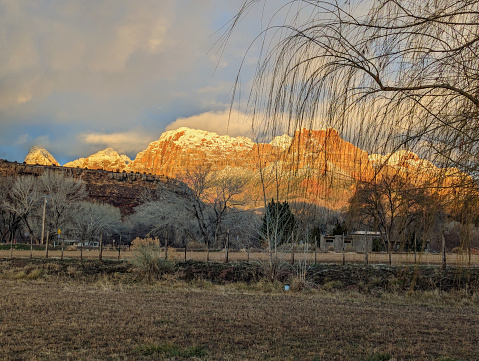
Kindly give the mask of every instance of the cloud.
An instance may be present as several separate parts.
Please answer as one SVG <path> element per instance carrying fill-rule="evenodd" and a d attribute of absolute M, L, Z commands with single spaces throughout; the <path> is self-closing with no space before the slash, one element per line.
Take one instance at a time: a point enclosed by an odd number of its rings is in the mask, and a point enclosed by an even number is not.
<path fill-rule="evenodd" d="M 258 33 L 256 27 L 246 24 L 244 31 L 235 32 L 224 50 L 214 48 L 222 32 L 221 28 L 239 8 L 236 0 L 169 1 L 157 0 L 104 0 L 88 1 L 66 0 L 0 0 L 0 158 L 22 160 L 31 145 L 41 142 L 61 163 L 89 155 L 109 145 L 121 152 L 136 152 L 144 149 L 149 142 L 158 138 L 168 124 L 195 121 L 190 125 L 233 135 L 245 133 L 248 129 L 247 121 L 235 119 L 238 114 L 233 115 L 227 128 L 227 112 L 222 111 L 229 105 L 236 76 L 251 39 Z M 248 67 L 243 64 L 243 74 Z M 199 114 L 191 119 L 186 117 Z"/>
<path fill-rule="evenodd" d="M 131 130 L 133 131 L 110 133 L 84 133 L 79 135 L 79 137 L 84 144 L 91 146 L 99 146 L 105 148 L 109 147 L 113 148 L 121 154 L 132 153 L 136 154 L 145 149 L 149 143 L 150 136 L 142 132 Z"/>
<path fill-rule="evenodd" d="M 179 118 L 167 126 L 165 130 L 174 130 L 181 127 L 185 127 L 213 132 L 215 132 L 220 135 L 239 136 L 248 136 L 251 126 L 251 124 L 244 114 L 237 111 L 232 111 L 230 115 L 229 109 L 223 111 L 214 112 L 212 111 L 203 113 L 189 117 L 183 118 Z"/>

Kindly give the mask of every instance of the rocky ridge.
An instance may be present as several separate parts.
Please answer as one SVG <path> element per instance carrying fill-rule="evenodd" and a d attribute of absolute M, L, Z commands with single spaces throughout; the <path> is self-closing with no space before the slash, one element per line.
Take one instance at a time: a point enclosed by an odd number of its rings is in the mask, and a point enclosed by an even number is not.
<path fill-rule="evenodd" d="M 346 205 L 352 193 L 356 180 L 367 180 L 375 175 L 378 168 L 410 174 L 414 172 L 422 175 L 424 179 L 433 176 L 441 170 L 428 161 L 419 158 L 416 154 L 404 150 L 388 155 L 369 154 L 365 151 L 342 139 L 336 129 L 309 130 L 305 129 L 297 130 L 293 136 L 285 135 L 276 137 L 269 143 L 256 143 L 245 137 L 237 137 L 221 136 L 215 133 L 191 129 L 185 127 L 163 133 L 158 140 L 151 143 L 131 161 L 128 157 L 120 155 L 111 147 L 87 157 L 65 164 L 64 167 L 95 169 L 102 169 L 108 171 L 160 175 L 173 178 L 180 178 L 188 172 L 201 168 L 223 176 L 227 173 L 248 178 L 248 198 L 250 202 L 248 208 L 257 208 L 266 193 L 268 198 L 275 196 L 288 194 L 288 198 L 298 201 L 310 202 L 337 209 Z"/>
<path fill-rule="evenodd" d="M 77 160 L 64 164 L 64 167 L 82 168 L 93 169 L 99 169 L 113 171 L 111 170 L 121 171 L 125 170 L 130 162 L 131 162 L 130 158 L 125 155 L 121 155 L 116 151 L 112 148 L 105 148 L 107 149 L 98 152 L 86 158 L 81 158 Z"/>

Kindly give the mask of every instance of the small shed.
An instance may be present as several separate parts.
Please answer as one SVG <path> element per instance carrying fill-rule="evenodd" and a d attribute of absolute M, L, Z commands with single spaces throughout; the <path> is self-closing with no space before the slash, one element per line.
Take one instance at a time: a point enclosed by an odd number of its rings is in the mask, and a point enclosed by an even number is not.
<path fill-rule="evenodd" d="M 320 240 L 320 250 L 325 251 L 329 251 L 342 252 L 344 247 L 344 251 L 349 252 L 372 252 L 373 246 L 373 239 L 381 236 L 380 232 L 362 231 L 357 231 L 351 233 L 347 235 L 335 235 L 331 236 L 327 235 L 321 235 Z"/>

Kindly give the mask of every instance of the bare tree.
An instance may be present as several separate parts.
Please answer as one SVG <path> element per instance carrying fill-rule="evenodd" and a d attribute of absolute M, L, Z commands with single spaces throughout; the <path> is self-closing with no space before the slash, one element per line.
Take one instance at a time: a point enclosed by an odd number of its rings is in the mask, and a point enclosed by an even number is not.
<path fill-rule="evenodd" d="M 393 250 L 396 250 L 398 245 L 403 245 L 410 227 L 418 219 L 426 220 L 426 211 L 429 199 L 425 185 L 410 179 L 405 175 L 397 171 L 392 173 L 382 174 L 371 181 L 359 184 L 351 200 L 349 209 L 351 217 L 355 218 L 362 224 L 371 230 L 380 232 L 382 241 L 389 255 L 389 264 L 391 264 L 391 255 Z"/>
<path fill-rule="evenodd" d="M 226 216 L 234 207 L 238 207 L 242 203 L 241 196 L 245 190 L 247 178 L 213 172 L 209 166 L 199 166 L 191 170 L 189 170 L 180 178 L 189 188 L 189 194 L 191 202 L 185 204 L 186 210 L 194 216 L 197 222 L 200 233 L 207 247 L 207 258 L 209 261 L 209 250 L 211 244 L 218 244 L 218 238 Z"/>
<path fill-rule="evenodd" d="M 67 177 L 60 174 L 45 172 L 39 179 L 42 193 L 48 197 L 48 203 L 46 219 L 46 225 L 52 235 L 56 234 L 57 230 L 61 228 L 67 232 L 71 226 L 73 216 L 78 210 L 81 201 L 87 197 L 86 185 L 80 180 L 76 180 L 71 177 Z"/>
<path fill-rule="evenodd" d="M 391 151 L 404 147 L 410 148 L 442 165 L 455 167 L 470 174 L 477 180 L 479 173 L 479 69 L 478 62 L 479 40 L 479 0 L 373 0 L 369 1 L 321 0 L 279 2 L 264 0 L 245 0 L 225 37 L 238 26 L 240 20 L 256 7 L 271 7 L 276 10 L 259 39 L 262 49 L 250 101 L 253 117 L 263 114 L 268 130 L 285 123 L 289 129 L 305 127 L 310 128 L 326 124 L 336 128 L 367 151 Z"/>
<path fill-rule="evenodd" d="M 39 204 L 40 194 L 37 180 L 31 176 L 27 176 L 23 177 L 18 177 L 13 181 L 6 184 L 11 184 L 11 189 L 6 189 L 6 194 L 3 199 L 2 209 L 6 212 L 8 212 L 9 236 L 10 242 L 13 242 L 13 238 L 19 229 L 22 235 L 22 226 L 30 235 L 32 232 L 32 226 L 30 217 L 35 208 Z"/>
<path fill-rule="evenodd" d="M 82 201 L 74 215 L 72 220 L 73 228 L 72 233 L 78 237 L 83 241 L 98 240 L 103 236 L 108 236 L 114 234 L 121 226 L 121 217 L 119 209 L 111 205 Z"/>

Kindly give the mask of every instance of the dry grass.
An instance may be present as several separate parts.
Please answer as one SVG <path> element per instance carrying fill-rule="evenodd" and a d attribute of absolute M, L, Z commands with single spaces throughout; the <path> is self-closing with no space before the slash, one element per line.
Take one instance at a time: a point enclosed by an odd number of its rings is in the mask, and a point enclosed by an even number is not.
<path fill-rule="evenodd" d="M 317 253 L 317 261 L 321 263 L 342 263 L 343 255 L 339 253 L 330 252 L 332 253 Z M 443 255 L 439 254 L 426 253 L 417 256 L 417 264 L 441 264 Z M 414 264 L 414 254 L 410 253 L 392 254 L 392 265 L 410 264 Z M 447 263 L 450 265 L 468 265 L 468 255 L 451 253 L 447 255 Z M 374 264 L 386 264 L 388 261 L 388 255 L 384 253 L 369 253 L 369 263 Z M 347 263 L 360 263 L 364 262 L 364 255 L 359 253 L 346 253 L 345 258 Z M 206 261 L 206 252 L 197 251 L 187 253 L 187 260 Z M 229 261 L 246 261 L 248 257 L 247 252 L 229 252 Z M 98 259 L 98 250 L 92 249 L 83 249 L 83 259 Z M 181 250 L 175 251 L 169 247 L 168 255 L 170 259 L 179 260 L 184 260 L 184 254 Z M 210 252 L 210 260 L 220 262 L 225 261 L 225 251 L 218 252 Z M 249 254 L 251 261 L 268 259 L 268 254 L 260 252 L 253 252 Z M 14 250 L 12 255 L 16 258 L 30 258 L 30 250 Z M 103 250 L 103 259 L 118 259 L 118 252 L 114 250 Z M 80 250 L 64 250 L 64 257 L 80 259 Z M 305 254 L 300 252 L 295 254 L 295 260 L 300 260 L 306 257 L 310 262 L 314 262 L 314 253 Z M 121 251 L 121 259 L 131 259 L 135 257 L 135 251 Z M 475 267 L 479 267 L 479 255 L 471 255 L 471 266 Z M 59 258 L 62 252 L 58 250 L 53 251 L 49 250 L 49 257 Z M 10 250 L 0 250 L 0 258 L 10 258 Z M 33 251 L 33 257 L 45 257 L 45 251 Z M 291 260 L 291 254 L 285 253 L 280 253 L 279 258 L 286 260 Z"/>
<path fill-rule="evenodd" d="M 151 285 L 127 285 L 115 283 L 106 277 L 93 284 L 74 282 L 48 282 L 40 280 L 28 280 L 24 277 L 20 280 L 0 279 L 0 359 L 5 360 L 167 360 L 201 359 L 206 360 L 372 360 L 394 359 L 434 360 L 439 359 L 476 360 L 479 353 L 478 335 L 479 309 L 476 302 L 444 301 L 442 293 L 432 292 L 408 296 L 391 294 L 377 297 L 354 293 L 336 292 L 284 293 L 279 284 L 266 284 L 217 286 L 201 281 L 187 283 L 169 280 Z"/>

